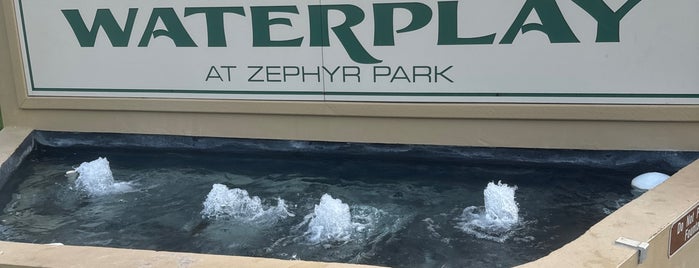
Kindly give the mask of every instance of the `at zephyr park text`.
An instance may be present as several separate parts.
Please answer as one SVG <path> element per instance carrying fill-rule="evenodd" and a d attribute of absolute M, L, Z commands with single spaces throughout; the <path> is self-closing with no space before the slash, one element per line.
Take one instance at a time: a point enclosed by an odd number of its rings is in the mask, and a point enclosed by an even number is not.
<path fill-rule="evenodd" d="M 162 7 L 151 9 L 148 22 L 142 32 L 138 47 L 148 47 L 152 39 L 160 37 L 170 38 L 176 47 L 200 47 L 187 32 L 200 29 L 187 29 L 182 22 L 184 18 L 196 15 L 206 16 L 207 47 L 227 47 L 226 32 L 224 18 L 227 13 L 245 17 L 249 14 L 243 6 L 225 6 L 221 7 L 184 7 L 184 16 L 180 17 L 174 8 Z M 330 47 L 330 31 L 337 37 L 350 59 L 359 64 L 380 64 L 382 60 L 372 55 L 351 28 L 365 21 L 365 11 L 356 5 L 348 4 L 330 4 L 326 5 L 308 5 L 309 23 L 309 47 Z M 525 0 L 521 9 L 498 43 L 504 45 L 513 43 L 520 33 L 524 34 L 531 31 L 537 31 L 547 35 L 551 43 L 579 43 L 555 0 Z M 428 5 L 418 2 L 399 2 L 395 3 L 376 3 L 372 5 L 374 27 L 373 46 L 395 46 L 395 33 L 403 33 L 420 30 L 432 21 L 434 11 Z M 99 29 L 103 29 L 113 47 L 129 47 L 139 8 L 129 8 L 127 17 L 123 26 L 119 24 L 110 9 L 97 9 L 92 26 L 88 27 L 78 9 L 64 9 L 62 12 L 73 31 L 81 47 L 94 47 Z M 332 81 L 346 81 L 353 79 L 360 83 L 362 69 L 358 66 L 311 67 L 301 66 L 244 66 L 250 71 L 245 75 L 248 82 L 283 82 L 293 78 L 319 81 L 321 75 L 326 75 Z M 252 47 L 300 47 L 306 36 L 284 40 L 273 39 L 269 28 L 276 25 L 294 27 L 288 17 L 270 17 L 270 13 L 286 13 L 292 16 L 300 14 L 296 5 L 277 6 L 249 6 L 252 31 Z M 628 0 L 614 12 L 603 0 L 570 0 L 592 17 L 597 23 L 596 42 L 619 42 L 620 21 L 642 0 Z M 436 46 L 481 45 L 495 44 L 497 33 L 482 36 L 466 37 L 458 35 L 458 1 L 437 1 L 437 29 Z M 371 70 L 371 81 L 404 81 L 409 82 L 422 81 L 434 83 L 441 81 L 454 82 L 445 73 L 454 66 L 374 66 Z M 232 66 L 210 66 L 205 79 L 229 80 L 233 71 L 240 67 Z M 394 13 L 397 9 L 411 13 L 411 21 L 403 29 L 394 30 Z M 344 16 L 344 23 L 329 28 L 329 12 L 341 12 Z M 536 15 L 541 23 L 526 23 L 527 18 Z M 155 29 L 160 21 L 163 29 Z"/>

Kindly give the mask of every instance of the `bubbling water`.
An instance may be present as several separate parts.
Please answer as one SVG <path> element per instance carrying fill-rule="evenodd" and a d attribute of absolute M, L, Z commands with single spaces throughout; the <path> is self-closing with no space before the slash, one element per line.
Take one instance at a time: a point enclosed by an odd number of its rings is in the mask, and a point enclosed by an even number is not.
<path fill-rule="evenodd" d="M 519 215 L 519 207 L 515 200 L 516 185 L 511 187 L 498 181 L 497 185 L 490 181 L 484 191 L 484 207 L 477 207 L 473 206 L 465 208 L 458 220 L 456 227 L 467 233 L 471 234 L 479 238 L 498 242 L 502 243 L 512 235 L 512 229 L 520 222 Z"/>
<path fill-rule="evenodd" d="M 127 182 L 117 182 L 114 180 L 112 172 L 109 165 L 109 161 L 105 158 L 100 157 L 92 162 L 84 162 L 72 172 L 69 171 L 68 174 L 77 173 L 78 175 L 74 182 L 75 186 L 78 190 L 86 192 L 88 196 L 94 197 L 117 193 L 133 191 L 131 184 Z"/>
<path fill-rule="evenodd" d="M 401 212 L 391 205 L 382 207 L 388 211 L 366 204 L 348 204 L 324 192 L 319 202 L 309 206 L 300 205 L 300 209 L 308 209 L 308 213 L 301 222 L 292 226 L 289 233 L 265 248 L 265 252 L 275 252 L 275 257 L 297 259 L 310 259 L 335 262 L 339 260 L 354 263 L 362 263 L 375 257 L 380 249 L 377 245 L 384 243 L 405 226 L 413 218 Z M 308 201 L 313 202 L 312 199 L 305 199 Z"/>
<path fill-rule="evenodd" d="M 230 189 L 226 186 L 222 184 L 214 184 L 206 199 L 203 203 L 204 208 L 201 212 L 202 218 L 209 219 L 226 218 L 233 219 L 245 222 L 273 222 L 294 215 L 287 210 L 287 206 L 285 200 L 278 198 L 277 206 L 271 207 L 264 206 L 260 197 L 256 196 L 250 197 L 248 191 L 238 188 Z"/>
<path fill-rule="evenodd" d="M 353 224 L 349 206 L 339 199 L 335 199 L 327 193 L 322 196 L 319 204 L 315 205 L 314 211 L 306 216 L 304 220 L 309 220 L 308 225 L 308 229 L 305 234 L 309 242 L 314 243 L 319 243 L 333 241 L 347 241 L 351 236 L 356 224 Z"/>

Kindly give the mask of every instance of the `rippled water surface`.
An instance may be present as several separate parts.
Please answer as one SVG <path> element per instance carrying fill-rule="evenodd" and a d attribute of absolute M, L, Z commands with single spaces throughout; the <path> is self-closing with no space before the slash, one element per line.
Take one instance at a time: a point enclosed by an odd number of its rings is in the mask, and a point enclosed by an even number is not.
<path fill-rule="evenodd" d="M 622 170 L 570 164 L 527 164 L 514 161 L 488 164 L 470 159 L 442 159 L 425 155 L 409 157 L 383 152 L 382 156 L 309 153 L 299 144 L 296 151 L 253 153 L 212 153 L 177 151 L 106 149 L 81 149 L 40 147 L 21 165 L 0 194 L 0 240 L 147 249 L 370 264 L 398 267 L 508 267 L 537 259 L 571 241 L 609 213 L 633 198 L 629 185 L 631 178 L 647 170 Z M 475 211 L 484 206 L 484 189 L 488 183 L 499 181 L 517 187 L 514 200 L 519 204 L 518 224 L 513 224 L 503 242 L 484 238 L 462 230 L 465 207 Z M 99 156 L 109 160 L 115 182 L 128 183 L 131 190 L 98 196 L 85 194 L 64 173 Z M 204 212 L 204 203 L 215 184 L 224 185 L 218 190 L 236 189 L 238 195 L 256 202 L 255 213 L 282 210 L 280 216 L 245 219 L 236 216 L 222 217 Z M 340 228 L 341 234 L 327 238 L 312 228 Z M 313 218 L 329 207 L 318 207 L 325 193 L 324 202 L 343 211 L 329 210 L 327 218 Z M 344 221 L 338 227 L 327 219 Z M 226 210 L 226 205 L 215 209 Z"/>

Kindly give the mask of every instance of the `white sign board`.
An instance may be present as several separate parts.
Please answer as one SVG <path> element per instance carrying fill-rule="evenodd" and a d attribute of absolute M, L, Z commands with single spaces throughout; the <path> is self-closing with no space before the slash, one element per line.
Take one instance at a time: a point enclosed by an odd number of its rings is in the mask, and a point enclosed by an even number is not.
<path fill-rule="evenodd" d="M 21 39 L 29 96 L 70 96 L 347 101 L 579 103 L 636 103 L 699 104 L 699 15 L 699 2 L 692 0 L 661 1 L 639 0 L 580 0 L 354 1 L 327 0 L 315 1 L 265 0 L 257 1 L 215 0 L 198 1 L 80 0 L 43 1 L 38 0 L 14 0 Z"/>

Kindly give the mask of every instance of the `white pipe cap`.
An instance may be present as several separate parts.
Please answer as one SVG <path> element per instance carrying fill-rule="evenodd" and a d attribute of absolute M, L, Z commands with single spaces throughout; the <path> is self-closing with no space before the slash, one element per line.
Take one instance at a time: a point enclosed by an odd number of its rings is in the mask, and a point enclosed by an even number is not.
<path fill-rule="evenodd" d="M 633 179 L 631 183 L 632 187 L 639 190 L 646 191 L 654 188 L 669 178 L 670 176 L 662 173 L 656 172 L 648 172 L 650 173 L 645 173 L 638 176 Z"/>

